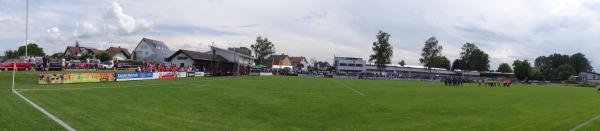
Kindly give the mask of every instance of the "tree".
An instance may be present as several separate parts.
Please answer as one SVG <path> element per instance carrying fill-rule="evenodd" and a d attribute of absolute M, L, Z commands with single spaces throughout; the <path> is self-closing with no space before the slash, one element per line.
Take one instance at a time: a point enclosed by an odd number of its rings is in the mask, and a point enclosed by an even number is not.
<path fill-rule="evenodd" d="M 370 55 L 370 57 L 369 61 L 374 61 L 375 65 L 377 66 L 377 70 L 382 71 L 385 69 L 385 65 L 391 63 L 391 58 L 393 54 L 392 46 L 389 44 L 389 40 L 390 34 L 387 33 L 380 30 L 376 36 L 378 41 L 374 42 L 373 43 L 372 51 L 375 53 Z"/>
<path fill-rule="evenodd" d="M 532 68 L 529 62 L 526 60 L 520 61 L 522 60 L 516 60 L 513 62 L 513 66 L 515 75 L 517 78 L 518 79 L 522 81 L 524 80 L 528 80 L 533 74 L 532 72 L 533 72 Z"/>
<path fill-rule="evenodd" d="M 19 58 L 20 55 L 19 55 L 17 51 L 12 50 L 9 50 L 5 51 L 5 56 L 9 59 L 15 59 Z"/>
<path fill-rule="evenodd" d="M 540 74 L 542 75 L 542 79 L 544 80 L 548 78 L 551 78 L 551 74 L 553 67 L 551 65 L 551 60 L 544 56 L 539 56 L 541 57 L 536 58 L 534 62 L 535 67 L 538 69 L 539 73 Z"/>
<path fill-rule="evenodd" d="M 507 63 L 503 63 L 501 64 L 500 64 L 497 70 L 497 72 L 508 73 L 512 73 L 513 71 L 509 64 Z"/>
<path fill-rule="evenodd" d="M 251 45 L 251 47 L 254 53 L 254 57 L 256 58 L 255 62 L 257 65 L 261 65 L 264 64 L 265 60 L 266 57 L 274 53 L 275 53 L 275 51 L 273 43 L 266 38 L 263 39 L 262 36 L 258 36 L 254 45 Z"/>
<path fill-rule="evenodd" d="M 425 65 L 428 68 L 432 68 L 426 65 L 432 65 L 430 62 L 432 58 L 436 57 L 441 55 L 441 52 L 443 48 L 442 46 L 438 45 L 438 40 L 435 38 L 437 37 L 430 37 L 425 43 L 425 44 L 422 50 L 421 57 L 419 60 L 421 64 Z"/>
<path fill-rule="evenodd" d="M 569 58 L 570 62 L 569 60 L 570 65 L 574 68 L 576 74 L 583 72 L 591 72 L 593 69 L 592 65 L 591 67 L 591 62 L 587 59 L 585 55 L 581 53 L 577 53 L 570 56 L 572 57 Z"/>
<path fill-rule="evenodd" d="M 463 69 L 462 64 L 463 66 L 463 61 L 460 59 L 455 59 L 452 64 L 451 70 L 462 69 Z"/>
<path fill-rule="evenodd" d="M 398 64 L 403 67 L 406 65 L 404 60 L 401 60 Z"/>
<path fill-rule="evenodd" d="M 544 79 L 563 80 L 565 79 L 565 75 L 570 73 L 575 74 L 582 72 L 588 72 L 593 70 L 591 63 L 586 57 L 583 53 L 577 53 L 570 56 L 556 53 L 546 56 L 541 56 L 535 59 L 535 67 L 538 68 L 543 77 L 540 78 Z M 569 72 L 566 65 L 569 65 L 573 70 L 573 72 Z M 562 70 L 558 71 L 561 66 L 563 66 Z"/>
<path fill-rule="evenodd" d="M 559 68 L 557 69 L 558 75 L 558 79 L 561 80 L 566 80 L 571 76 L 575 74 L 575 70 L 574 69 L 571 65 L 567 64 L 566 64 L 559 66 Z"/>
<path fill-rule="evenodd" d="M 45 54 L 43 50 L 44 49 L 38 46 L 38 45 L 34 43 L 31 43 L 27 45 L 27 55 L 30 56 L 44 56 Z M 18 52 L 19 56 L 25 56 L 25 52 L 26 48 L 25 46 L 21 46 L 18 48 Z"/>
<path fill-rule="evenodd" d="M 445 69 L 450 70 L 451 67 L 450 62 L 445 56 L 435 56 L 433 57 L 432 57 L 428 63 L 428 64 L 424 65 L 427 67 L 437 68 L 441 68 Z"/>
<path fill-rule="evenodd" d="M 101 61 L 102 61 L 102 62 L 111 60 L 112 58 L 111 54 L 106 51 L 101 51 L 100 53 L 96 54 L 96 55 L 95 57 Z"/>
<path fill-rule="evenodd" d="M 94 56 L 89 53 L 84 53 L 86 54 L 81 54 L 83 55 L 79 56 L 79 60 L 83 60 L 81 61 L 93 58 Z"/>
<path fill-rule="evenodd" d="M 489 71 L 489 55 L 478 48 L 475 44 L 471 43 L 467 43 L 463 45 L 461 54 L 462 65 L 461 66 L 463 70 L 485 71 Z"/>

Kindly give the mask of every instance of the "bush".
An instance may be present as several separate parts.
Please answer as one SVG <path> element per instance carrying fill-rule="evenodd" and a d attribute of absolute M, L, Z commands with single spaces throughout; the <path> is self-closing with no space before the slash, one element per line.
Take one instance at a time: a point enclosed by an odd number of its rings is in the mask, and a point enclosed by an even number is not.
<path fill-rule="evenodd" d="M 589 87 L 594 88 L 597 86 L 595 84 L 591 83 L 580 83 L 576 86 L 583 87 Z"/>

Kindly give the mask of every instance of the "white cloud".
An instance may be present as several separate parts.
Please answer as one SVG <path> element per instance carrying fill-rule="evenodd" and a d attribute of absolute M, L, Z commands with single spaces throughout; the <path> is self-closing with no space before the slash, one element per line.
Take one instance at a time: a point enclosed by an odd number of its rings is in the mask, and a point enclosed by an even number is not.
<path fill-rule="evenodd" d="M 50 42 L 54 42 L 52 43 L 59 41 L 64 41 L 65 39 L 65 35 L 64 37 L 61 31 L 58 27 L 54 26 L 55 27 L 51 27 L 51 28 L 46 30 L 47 36 L 48 36 L 46 40 Z"/>
<path fill-rule="evenodd" d="M 153 22 L 143 19 L 137 19 L 125 13 L 122 6 L 118 2 L 113 2 L 111 6 L 102 18 L 104 19 L 94 23 L 86 21 L 82 22 L 76 24 L 76 29 L 73 33 L 74 37 L 82 38 L 101 37 L 109 35 L 110 36 L 124 36 L 137 34 L 146 31 L 151 30 L 153 26 Z"/>

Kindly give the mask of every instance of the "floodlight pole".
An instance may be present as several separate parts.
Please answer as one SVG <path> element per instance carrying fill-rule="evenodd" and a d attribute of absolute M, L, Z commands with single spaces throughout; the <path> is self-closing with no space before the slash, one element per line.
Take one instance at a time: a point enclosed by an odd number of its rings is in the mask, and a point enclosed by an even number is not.
<path fill-rule="evenodd" d="M 29 4 L 29 0 L 27 0 L 26 3 L 26 24 L 25 28 L 26 26 L 25 35 L 25 53 L 26 59 L 29 59 L 28 54 L 28 14 Z"/>

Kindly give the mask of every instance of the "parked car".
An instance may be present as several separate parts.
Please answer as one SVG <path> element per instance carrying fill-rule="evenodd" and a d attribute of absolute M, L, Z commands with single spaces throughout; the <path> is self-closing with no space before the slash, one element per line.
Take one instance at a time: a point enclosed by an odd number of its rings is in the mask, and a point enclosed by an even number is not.
<path fill-rule="evenodd" d="M 48 63 L 48 67 L 47 65 L 48 70 L 60 70 L 64 69 L 63 61 L 59 59 L 50 59 Z"/>
<path fill-rule="evenodd" d="M 7 60 L 2 63 L 0 63 L 0 69 L 4 70 L 11 69 L 11 71 L 14 67 L 13 63 L 15 63 L 17 68 L 17 70 L 25 70 L 29 69 L 30 70 L 34 68 L 33 63 L 29 62 L 25 60 L 15 59 L 10 59 L 8 60 Z"/>
<path fill-rule="evenodd" d="M 106 61 L 108 62 L 104 62 L 100 64 L 100 68 L 105 69 L 110 69 L 114 67 L 114 65 L 112 61 Z"/>
<path fill-rule="evenodd" d="M 92 68 L 92 64 L 89 63 L 85 63 L 78 60 L 74 60 L 69 63 L 69 68 L 74 69 L 88 69 Z"/>

